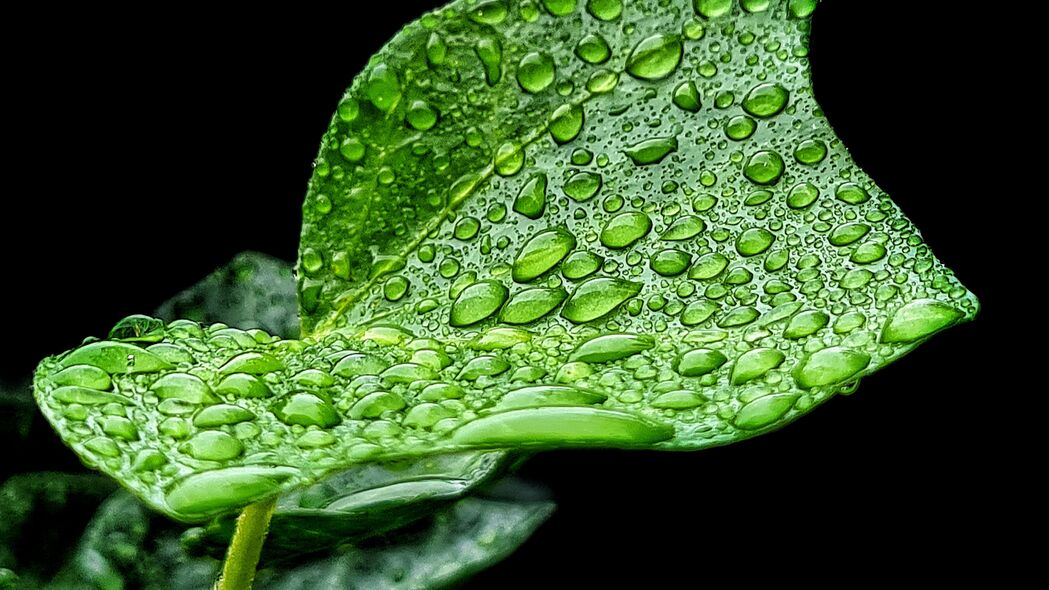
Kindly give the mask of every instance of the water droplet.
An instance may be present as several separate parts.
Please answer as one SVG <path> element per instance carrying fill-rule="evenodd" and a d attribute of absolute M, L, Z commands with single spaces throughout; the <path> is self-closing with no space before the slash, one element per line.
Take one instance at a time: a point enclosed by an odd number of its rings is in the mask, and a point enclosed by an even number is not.
<path fill-rule="evenodd" d="M 692 326 L 700 324 L 704 322 L 712 316 L 719 308 L 717 304 L 709 300 L 702 300 L 690 303 L 683 309 L 680 318 L 681 323 L 686 326 Z"/>
<path fill-rule="evenodd" d="M 807 165 L 813 165 L 823 161 L 827 154 L 827 146 L 823 141 L 816 139 L 810 139 L 800 142 L 794 153 L 795 159 L 800 163 Z"/>
<path fill-rule="evenodd" d="M 693 266 L 689 273 L 689 278 L 699 280 L 704 280 L 716 277 L 727 267 L 729 261 L 725 255 L 718 253 L 709 253 L 700 257 Z"/>
<path fill-rule="evenodd" d="M 791 393 L 782 393 L 761 397 L 752 401 L 743 406 L 733 420 L 733 425 L 742 430 L 754 430 L 766 427 L 781 419 L 793 407 L 798 395 Z"/>
<path fill-rule="evenodd" d="M 815 352 L 802 361 L 794 371 L 794 377 L 801 388 L 808 388 L 837 384 L 848 381 L 868 366 L 870 359 L 868 354 L 842 347 L 832 347 Z"/>
<path fill-rule="evenodd" d="M 132 342 L 144 342 L 155 343 L 164 339 L 164 321 L 144 315 L 131 315 L 119 321 L 110 331 L 108 336 L 109 340 Z"/>
<path fill-rule="evenodd" d="M 390 411 L 398 411 L 406 407 L 406 403 L 403 397 L 395 392 L 383 391 L 376 391 L 365 396 L 355 403 L 349 410 L 349 417 L 353 419 L 376 418 L 380 417 L 384 413 Z"/>
<path fill-rule="evenodd" d="M 630 157 L 634 164 L 641 166 L 655 164 L 661 162 L 668 154 L 677 150 L 678 144 L 676 137 L 658 137 L 642 141 L 624 150 L 625 154 Z"/>
<path fill-rule="evenodd" d="M 97 437 L 89 440 L 84 443 L 84 447 L 89 451 L 96 455 L 107 457 L 119 457 L 121 453 L 118 445 L 110 439 L 101 437 Z"/>
<path fill-rule="evenodd" d="M 242 422 L 256 419 L 255 414 L 248 410 L 238 406 L 226 404 L 219 404 L 204 408 L 194 416 L 193 424 L 200 428 L 210 428 Z"/>
<path fill-rule="evenodd" d="M 833 228 L 827 240 L 834 246 L 844 246 L 855 242 L 865 236 L 871 230 L 868 225 L 861 223 L 846 223 Z"/>
<path fill-rule="evenodd" d="M 762 83 L 752 88 L 742 102 L 742 108 L 755 117 L 764 118 L 771 117 L 781 112 L 785 107 L 788 101 L 789 93 L 784 87 L 777 83 Z"/>
<path fill-rule="evenodd" d="M 486 82 L 490 86 L 494 86 L 501 80 L 502 70 L 502 49 L 499 40 L 495 38 L 483 38 L 476 44 L 475 51 L 485 69 Z"/>
<path fill-rule="evenodd" d="M 532 219 L 537 219 L 542 216 L 546 202 L 546 196 L 547 178 L 545 174 L 539 173 L 532 175 L 524 185 L 514 201 L 513 208 L 514 211 Z"/>
<path fill-rule="evenodd" d="M 857 247 L 850 258 L 851 261 L 860 264 L 869 264 L 877 261 L 883 258 L 887 253 L 885 246 L 878 242 L 868 241 Z"/>
<path fill-rule="evenodd" d="M 743 256 L 750 257 L 761 253 L 765 251 L 771 246 L 775 239 L 775 235 L 763 228 L 751 228 L 741 233 L 736 242 L 736 250 Z"/>
<path fill-rule="evenodd" d="M 602 94 L 610 92 L 617 86 L 619 78 L 618 73 L 603 68 L 596 71 L 588 78 L 587 85 L 587 90 L 594 94 Z"/>
<path fill-rule="evenodd" d="M 488 0 L 477 4 L 468 14 L 469 18 L 478 23 L 492 25 L 499 24 L 507 17 L 508 11 L 504 0 Z"/>
<path fill-rule="evenodd" d="M 789 0 L 789 7 L 795 18 L 803 18 L 809 16 L 814 10 L 819 0 Z"/>
<path fill-rule="evenodd" d="M 864 203 L 870 199 L 870 194 L 864 189 L 855 183 L 847 182 L 838 186 L 836 190 L 835 195 L 838 199 L 844 202 L 855 205 Z"/>
<path fill-rule="evenodd" d="M 280 420 L 289 425 L 314 426 L 328 428 L 341 424 L 341 419 L 333 406 L 323 399 L 310 393 L 300 392 L 280 399 L 273 408 L 273 412 Z"/>
<path fill-rule="evenodd" d="M 167 464 L 168 460 L 163 454 L 156 450 L 146 449 L 137 454 L 132 464 L 132 471 L 139 473 L 153 471 Z"/>
<path fill-rule="evenodd" d="M 612 21 L 619 17 L 623 10 L 622 0 L 588 0 L 586 7 L 587 10 L 593 17 L 603 21 Z"/>
<path fill-rule="evenodd" d="M 426 381 L 436 379 L 437 375 L 435 371 L 430 367 L 412 363 L 400 363 L 389 367 L 380 374 L 381 378 L 390 383 L 412 383 L 418 381 Z"/>
<path fill-rule="evenodd" d="M 672 101 L 674 105 L 683 110 L 694 113 L 699 111 L 700 107 L 700 98 L 698 90 L 694 82 L 690 81 L 686 81 L 679 84 L 674 90 L 672 96 Z"/>
<path fill-rule="evenodd" d="M 610 313 L 627 300 L 637 295 L 641 289 L 641 284 L 618 278 L 606 277 L 599 277 L 588 280 L 578 286 L 562 309 L 561 315 L 574 323 L 582 323 L 601 318 Z"/>
<path fill-rule="evenodd" d="M 124 416 L 105 416 L 101 421 L 100 425 L 104 433 L 109 436 L 127 441 L 133 441 L 139 438 L 138 431 L 134 424 Z"/>
<path fill-rule="evenodd" d="M 450 411 L 437 404 L 431 403 L 423 403 L 411 408 L 403 420 L 403 425 L 418 428 L 430 428 L 443 419 L 452 417 L 454 414 Z"/>
<path fill-rule="evenodd" d="M 676 276 L 684 272 L 690 264 L 692 259 L 692 255 L 682 250 L 674 249 L 665 249 L 653 254 L 650 260 L 650 265 L 653 271 L 663 276 Z"/>
<path fill-rule="evenodd" d="M 659 80 L 668 76 L 678 67 L 682 58 L 683 46 L 681 39 L 676 35 L 661 33 L 643 39 L 633 50 L 627 60 L 626 67 L 627 72 L 636 78 L 649 81 Z"/>
<path fill-rule="evenodd" d="M 175 399 L 194 404 L 211 404 L 216 403 L 220 400 L 213 395 L 209 386 L 197 376 L 187 373 L 171 373 L 163 376 L 151 385 L 150 389 L 161 399 Z"/>
<path fill-rule="evenodd" d="M 781 157 L 777 152 L 769 150 L 760 150 L 751 156 L 744 167 L 743 172 L 744 176 L 753 183 L 761 185 L 771 185 L 778 181 L 785 171 L 785 164 Z"/>
<path fill-rule="evenodd" d="M 743 326 L 752 322 L 758 318 L 760 314 L 753 306 L 741 306 L 733 309 L 726 313 L 717 323 L 718 327 L 726 328 Z"/>
<path fill-rule="evenodd" d="M 523 246 L 513 262 L 512 271 L 512 279 L 517 282 L 526 282 L 538 277 L 556 266 L 576 245 L 576 240 L 573 234 L 562 227 L 558 227 L 540 232 L 528 240 Z"/>
<path fill-rule="evenodd" d="M 812 204 L 819 196 L 818 188 L 814 185 L 810 183 L 799 183 L 791 188 L 787 198 L 787 202 L 788 206 L 794 209 L 802 209 Z"/>
<path fill-rule="evenodd" d="M 866 317 L 860 312 L 848 312 L 838 317 L 834 324 L 833 329 L 836 334 L 845 334 L 853 331 L 863 326 L 866 322 Z"/>
<path fill-rule="evenodd" d="M 577 0 L 542 0 L 543 5 L 550 14 L 554 16 L 564 16 L 575 11 L 577 3 Z"/>
<path fill-rule="evenodd" d="M 707 18 L 715 18 L 730 13 L 732 6 L 732 0 L 693 0 L 693 5 L 696 13 Z"/>
<path fill-rule="evenodd" d="M 456 379 L 461 380 L 474 381 L 483 376 L 496 376 L 506 371 L 510 368 L 510 364 L 505 360 L 499 357 L 490 355 L 482 355 L 474 358 L 467 362 L 466 364 L 456 377 Z"/>
<path fill-rule="evenodd" d="M 727 357 L 719 351 L 711 349 L 701 348 L 686 352 L 677 359 L 675 369 L 681 375 L 687 377 L 696 377 L 704 375 L 717 369 L 727 362 Z"/>
<path fill-rule="evenodd" d="M 642 416 L 625 412 L 588 407 L 539 407 L 512 410 L 488 415 L 468 423 L 453 432 L 452 442 L 465 445 L 488 446 L 540 447 L 555 445 L 559 447 L 569 446 L 610 446 L 623 445 L 634 446 L 650 444 L 670 439 L 674 433 L 674 428 Z"/>
<path fill-rule="evenodd" d="M 756 13 L 765 11 L 769 8 L 771 0 L 741 0 L 742 7 L 749 12 Z"/>
<path fill-rule="evenodd" d="M 584 121 L 584 114 L 581 105 L 563 104 L 556 109 L 552 114 L 550 118 L 548 127 L 552 137 L 558 144 L 563 144 L 573 140 L 578 136 L 581 131 Z"/>
<path fill-rule="evenodd" d="M 180 446 L 179 450 L 199 460 L 218 461 L 226 461 L 240 456 L 244 450 L 243 444 L 237 439 L 226 432 L 218 431 L 204 431 L 195 435 Z"/>
<path fill-rule="evenodd" d="M 588 34 L 579 41 L 576 47 L 575 52 L 578 57 L 589 64 L 601 64 L 608 60 L 611 54 L 611 50 L 606 40 L 598 34 Z"/>
<path fill-rule="evenodd" d="M 499 317 L 500 321 L 510 324 L 524 324 L 532 322 L 544 316 L 554 310 L 567 296 L 566 290 L 562 288 L 532 288 L 524 290 L 513 295 L 504 307 Z"/>
<path fill-rule="evenodd" d="M 401 98 L 401 88 L 396 72 L 385 64 L 378 64 L 371 70 L 366 87 L 367 97 L 378 110 L 384 113 L 389 113 L 394 108 Z"/>
<path fill-rule="evenodd" d="M 443 38 L 435 32 L 432 32 L 427 41 L 426 48 L 427 59 L 431 65 L 440 65 L 444 63 L 447 55 L 447 46 Z"/>
<path fill-rule="evenodd" d="M 321 448 L 331 445 L 339 441 L 336 437 L 330 433 L 325 431 L 313 430 L 305 433 L 295 441 L 295 445 L 300 448 L 308 449 Z"/>
<path fill-rule="evenodd" d="M 242 373 L 236 373 L 228 376 L 219 383 L 215 390 L 217 394 L 246 398 L 254 398 L 267 397 L 272 394 L 267 385 L 262 381 L 256 377 Z"/>
<path fill-rule="evenodd" d="M 585 171 L 578 172 L 571 176 L 565 184 L 564 189 L 565 194 L 578 202 L 584 202 L 594 197 L 599 190 L 602 184 L 602 178 L 600 174 Z"/>
<path fill-rule="evenodd" d="M 704 230 L 705 226 L 703 220 L 698 217 L 690 215 L 686 215 L 679 218 L 670 225 L 661 237 L 662 240 L 671 241 L 681 241 L 690 239 L 694 237 Z"/>
<path fill-rule="evenodd" d="M 600 236 L 601 243 L 606 247 L 612 249 L 621 249 L 629 247 L 649 233 L 652 226 L 651 219 L 643 212 L 627 212 L 612 217 L 602 229 Z"/>
<path fill-rule="evenodd" d="M 235 373 L 246 373 L 255 375 L 259 375 L 284 369 L 284 365 L 276 358 L 268 353 L 252 351 L 240 354 L 223 365 L 219 370 L 219 374 L 224 375 Z"/>
<path fill-rule="evenodd" d="M 359 104 L 355 99 L 349 96 L 345 96 L 338 105 L 337 110 L 337 114 L 341 120 L 348 123 L 355 121 L 359 114 Z"/>
<path fill-rule="evenodd" d="M 762 377 L 771 370 L 781 365 L 785 359 L 785 355 L 778 350 L 771 348 L 757 348 L 746 352 L 737 359 L 731 375 L 731 383 L 736 386 Z"/>
<path fill-rule="evenodd" d="M 581 344 L 569 357 L 569 362 L 601 363 L 623 359 L 652 348 L 655 344 L 654 337 L 646 335 L 624 334 L 605 334 L 591 339 Z"/>
<path fill-rule="evenodd" d="M 824 312 L 816 310 L 809 310 L 793 316 L 782 334 L 785 338 L 792 339 L 802 338 L 811 335 L 826 326 L 829 322 L 829 316 Z"/>
<path fill-rule="evenodd" d="M 425 401 L 440 401 L 448 399 L 459 399 L 465 396 L 465 392 L 459 385 L 440 383 L 435 383 L 427 386 L 419 393 L 419 399 Z"/>
<path fill-rule="evenodd" d="M 299 472 L 289 467 L 264 465 L 252 465 L 207 471 L 190 475 L 172 486 L 167 492 L 164 499 L 170 510 L 185 521 L 202 521 L 277 493 L 282 485 L 292 479 Z"/>
<path fill-rule="evenodd" d="M 106 390 L 110 389 L 112 382 L 109 374 L 97 367 L 86 365 L 72 365 L 58 372 L 51 377 L 51 381 L 57 385 L 78 386 L 98 390 Z"/>
<path fill-rule="evenodd" d="M 328 373 L 319 369 L 311 369 L 303 370 L 291 378 L 292 382 L 303 387 L 318 388 L 323 388 L 332 386 L 335 382 L 334 378 Z"/>
<path fill-rule="evenodd" d="M 524 151 L 514 143 L 506 142 L 501 145 L 497 150 L 494 159 L 494 167 L 497 174 L 504 177 L 511 176 L 520 171 L 523 166 L 524 160 Z"/>
<path fill-rule="evenodd" d="M 886 343 L 910 343 L 929 336 L 954 324 L 965 315 L 962 311 L 948 304 L 932 299 L 920 299 L 908 303 L 897 309 L 882 331 L 880 341 Z"/>
<path fill-rule="evenodd" d="M 568 256 L 562 265 L 561 269 L 564 276 L 569 279 L 574 280 L 580 279 L 590 275 L 598 269 L 603 261 L 598 255 L 588 251 L 577 251 Z"/>
<path fill-rule="evenodd" d="M 358 162 L 364 158 L 366 151 L 366 147 L 359 139 L 352 137 L 347 137 L 340 143 L 340 154 L 349 162 L 354 163 Z"/>
<path fill-rule="evenodd" d="M 450 324 L 455 327 L 462 327 L 471 325 L 481 321 L 491 316 L 497 312 L 507 298 L 508 294 L 507 288 L 499 282 L 490 280 L 475 283 L 465 288 L 452 304 L 450 315 Z"/>
<path fill-rule="evenodd" d="M 111 374 L 140 373 L 154 372 L 172 368 L 170 364 L 153 354 L 135 345 L 118 342 L 100 341 L 81 346 L 70 353 L 61 360 L 61 366 L 65 368 L 75 365 L 91 365 Z"/>
<path fill-rule="evenodd" d="M 735 141 L 741 141 L 751 137 L 757 128 L 757 124 L 751 117 L 744 115 L 738 115 L 733 117 L 726 123 L 725 130 L 726 136 Z"/>
<path fill-rule="evenodd" d="M 525 55 L 520 61 L 517 68 L 517 80 L 522 89 L 530 93 L 538 93 L 550 86 L 555 78 L 555 69 L 553 59 L 548 54 L 537 52 L 532 52 Z"/>
<path fill-rule="evenodd" d="M 414 100 L 407 110 L 406 117 L 407 122 L 414 128 L 421 131 L 425 131 L 430 129 L 436 124 L 438 117 L 437 112 L 426 102 L 422 100 Z"/>

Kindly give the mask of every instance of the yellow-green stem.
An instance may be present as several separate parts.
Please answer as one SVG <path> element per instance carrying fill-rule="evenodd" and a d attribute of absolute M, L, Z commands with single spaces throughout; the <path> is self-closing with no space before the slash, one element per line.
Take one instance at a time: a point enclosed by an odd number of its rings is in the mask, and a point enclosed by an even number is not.
<path fill-rule="evenodd" d="M 270 520 L 275 508 L 277 499 L 274 498 L 246 506 L 237 519 L 235 531 L 226 555 L 221 576 L 214 586 L 214 590 L 250 590 L 254 578 L 262 547 L 264 543 Z"/>

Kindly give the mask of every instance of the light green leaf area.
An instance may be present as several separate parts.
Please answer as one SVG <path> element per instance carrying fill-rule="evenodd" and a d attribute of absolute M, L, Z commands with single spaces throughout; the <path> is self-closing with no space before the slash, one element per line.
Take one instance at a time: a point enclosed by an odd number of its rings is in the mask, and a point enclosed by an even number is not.
<path fill-rule="evenodd" d="M 501 560 L 526 540 L 552 512 L 552 504 L 542 501 L 501 500 L 470 497 L 438 512 L 430 519 L 393 539 L 366 541 L 337 552 L 277 565 L 267 560 L 253 587 L 259 590 L 293 588 L 393 588 L 415 589 L 445 587 Z M 125 588 L 199 590 L 211 588 L 221 563 L 213 558 L 187 556 L 178 532 L 146 510 L 131 494 L 118 491 L 100 507 L 67 563 L 45 586 L 56 590 L 84 590 L 102 588 Z M 35 588 L 43 585 L 24 578 L 15 588 Z"/>
<path fill-rule="evenodd" d="M 455 3 L 406 27 L 356 79 L 326 134 L 304 210 L 300 296 L 305 339 L 297 341 L 183 321 L 155 325 L 140 317 L 114 332 L 123 340 L 92 343 L 40 364 L 33 387 L 46 416 L 84 460 L 119 479 L 149 503 L 184 521 L 202 520 L 364 462 L 472 449 L 595 446 L 688 450 L 726 444 L 783 426 L 946 327 L 973 318 L 978 302 L 934 257 L 899 210 L 852 161 L 820 112 L 809 85 L 806 40 L 813 1 L 782 2 L 587 2 Z"/>

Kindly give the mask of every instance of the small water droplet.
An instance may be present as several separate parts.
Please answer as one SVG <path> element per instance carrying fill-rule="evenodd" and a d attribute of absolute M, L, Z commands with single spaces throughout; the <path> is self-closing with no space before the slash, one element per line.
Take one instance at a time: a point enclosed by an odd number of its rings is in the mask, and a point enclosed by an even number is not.
<path fill-rule="evenodd" d="M 727 362 L 727 357 L 719 351 L 711 349 L 701 348 L 686 352 L 677 359 L 675 369 L 681 375 L 687 377 L 696 377 L 704 375 L 713 371 L 720 367 Z"/>
<path fill-rule="evenodd" d="M 741 141 L 746 139 L 753 135 L 757 127 L 756 122 L 751 117 L 744 115 L 737 115 L 728 120 L 725 126 L 725 132 L 726 136 L 735 141 Z"/>
<path fill-rule="evenodd" d="M 565 16 L 575 11 L 577 4 L 577 0 L 542 0 L 543 5 L 550 14 L 554 16 Z"/>
<path fill-rule="evenodd" d="M 795 150 L 794 155 L 795 159 L 800 163 L 807 165 L 812 165 L 820 163 L 826 157 L 828 149 L 826 145 L 823 141 L 816 139 L 809 139 L 800 142 Z"/>
<path fill-rule="evenodd" d="M 727 14 L 731 11 L 732 5 L 732 0 L 693 0 L 694 11 L 704 17 L 709 18 L 716 18 Z"/>
<path fill-rule="evenodd" d="M 651 256 L 650 265 L 653 271 L 663 276 L 676 276 L 686 271 L 692 260 L 692 255 L 682 250 L 674 249 L 664 249 Z"/>
<path fill-rule="evenodd" d="M 771 246 L 775 239 L 775 235 L 763 228 L 751 228 L 741 233 L 736 242 L 736 250 L 742 255 L 747 257 L 757 255 L 765 251 Z"/>
<path fill-rule="evenodd" d="M 329 428 L 340 424 L 342 420 L 332 405 L 324 399 L 310 393 L 300 392 L 280 399 L 273 408 L 274 414 L 283 422 L 290 425 L 313 426 L 319 426 L 323 428 Z"/>
<path fill-rule="evenodd" d="M 426 102 L 422 100 L 414 100 L 407 110 L 406 117 L 407 122 L 414 128 L 421 131 L 425 131 L 430 129 L 436 124 L 438 117 L 437 112 Z"/>
<path fill-rule="evenodd" d="M 538 173 L 532 175 L 527 182 L 523 185 L 514 202 L 513 207 L 514 211 L 532 219 L 537 219 L 542 216 L 546 202 L 546 198 L 547 178 L 545 174 Z"/>
<path fill-rule="evenodd" d="M 487 0 L 476 5 L 468 14 L 469 18 L 475 22 L 483 24 L 493 25 L 498 24 L 504 21 L 508 14 L 508 10 L 504 0 Z"/>

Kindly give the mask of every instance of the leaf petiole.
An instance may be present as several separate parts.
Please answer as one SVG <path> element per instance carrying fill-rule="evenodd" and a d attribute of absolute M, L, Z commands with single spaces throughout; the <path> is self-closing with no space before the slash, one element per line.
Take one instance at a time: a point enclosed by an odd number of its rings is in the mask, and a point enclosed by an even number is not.
<path fill-rule="evenodd" d="M 235 531 L 225 558 L 221 575 L 214 586 L 214 590 L 250 590 L 270 521 L 276 506 L 277 496 L 266 500 L 246 506 L 237 519 Z"/>

